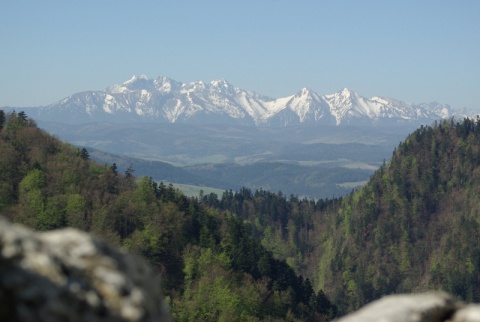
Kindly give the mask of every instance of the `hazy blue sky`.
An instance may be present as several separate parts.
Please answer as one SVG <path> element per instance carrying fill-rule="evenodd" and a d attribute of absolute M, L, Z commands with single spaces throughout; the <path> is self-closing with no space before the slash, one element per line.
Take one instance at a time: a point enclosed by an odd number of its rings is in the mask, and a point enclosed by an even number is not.
<path fill-rule="evenodd" d="M 186 83 L 198 80 L 208 81 L 223 78 L 238 87 L 274 97 L 289 96 L 306 86 L 321 94 L 333 93 L 346 86 L 367 97 L 379 95 L 417 103 L 436 100 L 457 107 L 480 108 L 480 1 L 407 0 L 357 1 L 258 0 L 124 1 L 117 0 L 47 1 L 0 0 L 0 106 L 33 106 L 49 104 L 80 91 L 105 89 L 109 85 L 123 82 L 135 74 L 145 74 L 150 77 L 166 76 Z"/>

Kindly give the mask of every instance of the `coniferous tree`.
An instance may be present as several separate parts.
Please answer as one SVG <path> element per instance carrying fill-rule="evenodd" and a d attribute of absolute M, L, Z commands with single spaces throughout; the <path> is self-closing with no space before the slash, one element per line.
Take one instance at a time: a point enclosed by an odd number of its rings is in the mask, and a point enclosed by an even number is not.
<path fill-rule="evenodd" d="M 90 156 L 88 150 L 86 148 L 82 148 L 81 151 L 79 148 L 79 155 L 82 159 L 87 160 L 89 160 Z"/>
<path fill-rule="evenodd" d="M 0 109 L 0 131 L 3 127 L 5 122 L 5 113 L 4 111 Z"/>

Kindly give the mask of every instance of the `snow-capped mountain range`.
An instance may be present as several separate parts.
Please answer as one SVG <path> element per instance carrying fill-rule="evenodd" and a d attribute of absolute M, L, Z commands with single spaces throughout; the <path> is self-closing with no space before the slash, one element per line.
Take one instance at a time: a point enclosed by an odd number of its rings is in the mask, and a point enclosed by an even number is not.
<path fill-rule="evenodd" d="M 164 77 L 152 79 L 140 74 L 123 83 L 110 86 L 105 91 L 88 91 L 74 94 L 56 103 L 36 109 L 33 116 L 41 119 L 66 123 L 77 123 L 91 121 L 129 122 L 138 121 L 181 123 L 229 123 L 261 126 L 265 125 L 282 126 L 305 124 L 325 124 L 338 125 L 367 123 L 431 121 L 452 116 L 454 112 L 450 106 L 438 103 L 414 104 L 383 97 L 366 98 L 346 88 L 336 93 L 322 96 L 308 88 L 304 88 L 294 95 L 276 99 L 238 88 L 223 80 L 215 80 L 208 83 L 198 81 L 186 84 Z"/>

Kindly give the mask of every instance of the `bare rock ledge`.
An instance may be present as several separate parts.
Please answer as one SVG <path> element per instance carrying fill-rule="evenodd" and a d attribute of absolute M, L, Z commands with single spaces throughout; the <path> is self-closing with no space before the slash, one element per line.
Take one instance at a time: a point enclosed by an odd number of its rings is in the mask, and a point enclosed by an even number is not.
<path fill-rule="evenodd" d="M 0 321 L 170 321 L 169 315 L 162 301 L 163 296 L 159 280 L 146 262 L 142 259 L 120 251 L 85 233 L 74 229 L 65 229 L 42 233 L 33 231 L 0 218 Z"/>
<path fill-rule="evenodd" d="M 432 292 L 428 293 L 390 295 L 366 305 L 362 308 L 354 312 L 335 321 L 339 322 L 440 322 L 480 322 L 480 305 L 476 304 L 466 305 L 449 294 L 442 292 Z"/>

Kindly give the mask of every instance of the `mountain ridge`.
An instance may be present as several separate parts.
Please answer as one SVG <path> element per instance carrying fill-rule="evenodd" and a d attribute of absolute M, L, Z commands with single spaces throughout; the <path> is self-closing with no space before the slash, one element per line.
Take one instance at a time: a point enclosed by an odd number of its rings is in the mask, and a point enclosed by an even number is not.
<path fill-rule="evenodd" d="M 376 124 L 382 122 L 418 122 L 423 123 L 454 116 L 456 112 L 448 105 L 435 102 L 415 104 L 384 97 L 375 96 L 371 98 L 364 97 L 348 88 L 344 88 L 337 93 L 320 95 L 306 86 L 293 95 L 280 98 L 274 98 L 238 88 L 225 80 L 214 80 L 208 83 L 201 81 L 183 83 L 164 76 L 151 79 L 144 75 L 136 75 L 122 83 L 109 86 L 103 91 L 88 91 L 76 93 L 55 103 L 37 108 L 28 108 L 29 114 L 36 118 L 71 123 L 98 121 L 130 122 L 139 121 L 178 123 L 228 123 L 259 126 L 288 126 L 304 124 L 317 124 L 342 125 L 356 123 Z"/>

